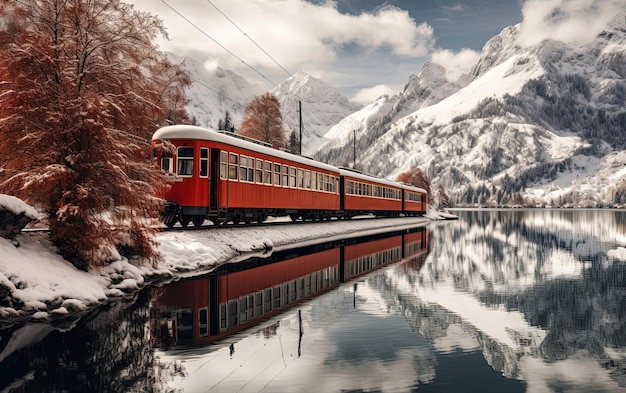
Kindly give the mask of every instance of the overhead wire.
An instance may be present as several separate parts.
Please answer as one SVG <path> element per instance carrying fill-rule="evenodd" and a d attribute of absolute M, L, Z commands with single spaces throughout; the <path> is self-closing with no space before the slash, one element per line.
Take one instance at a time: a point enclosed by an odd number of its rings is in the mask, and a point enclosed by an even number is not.
<path fill-rule="evenodd" d="M 207 33 L 199 27 L 186 17 L 180 12 L 173 7 L 164 0 L 161 0 L 164 4 L 191 25 L 227 52 L 236 58 L 263 78 L 275 86 L 277 86 L 277 84 L 264 75 L 254 67 L 247 63 L 241 58 L 237 55 L 228 49 Z"/>
<path fill-rule="evenodd" d="M 180 12 L 164 0 L 161 0 L 165 5 L 208 38 L 227 52 L 247 66 L 264 79 L 271 83 L 274 87 L 278 87 L 278 85 L 263 74 L 227 48 L 195 24 Z M 232 24 L 261 51 L 267 56 L 281 69 L 292 78 L 296 77 L 283 66 L 252 38 L 235 22 L 216 6 L 211 0 L 206 1 Z M 230 100 L 238 104 L 243 106 L 242 104 L 226 96 L 205 84 L 199 81 L 198 82 L 202 85 Z M 287 94 L 293 95 L 295 97 L 301 102 L 303 102 L 302 98 L 295 94 L 287 92 Z M 357 123 L 361 123 L 350 115 L 346 117 Z M 319 110 L 312 104 L 304 101 L 305 104 L 310 104 L 313 109 L 319 112 Z M 304 86 L 303 81 L 296 79 L 295 82 L 300 85 Z"/>

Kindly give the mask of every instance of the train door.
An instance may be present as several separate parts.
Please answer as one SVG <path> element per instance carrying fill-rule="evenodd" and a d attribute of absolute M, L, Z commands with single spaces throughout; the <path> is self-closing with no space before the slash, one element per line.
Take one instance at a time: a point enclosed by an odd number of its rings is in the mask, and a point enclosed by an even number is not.
<path fill-rule="evenodd" d="M 342 212 L 345 208 L 345 202 L 344 204 L 346 194 L 345 185 L 345 178 L 344 176 L 340 176 L 339 184 L 340 204 L 340 209 Z"/>
<path fill-rule="evenodd" d="M 210 202 L 209 211 L 214 212 L 218 211 L 218 204 L 219 198 L 218 198 L 220 175 L 220 149 L 212 148 L 210 156 L 210 170 L 209 193 L 209 198 Z"/>

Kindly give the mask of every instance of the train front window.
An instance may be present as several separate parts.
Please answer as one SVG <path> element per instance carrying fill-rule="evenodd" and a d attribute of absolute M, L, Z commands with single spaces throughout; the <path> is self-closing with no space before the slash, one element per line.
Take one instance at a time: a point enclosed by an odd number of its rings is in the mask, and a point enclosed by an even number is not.
<path fill-rule="evenodd" d="M 172 168 L 173 160 L 171 156 L 172 155 L 164 155 L 161 159 L 161 166 L 162 170 L 166 173 L 173 173 L 173 166 Z"/>
<path fill-rule="evenodd" d="M 209 153 L 208 148 L 200 148 L 200 177 L 208 177 L 208 171 Z"/>
<path fill-rule="evenodd" d="M 179 147 L 178 149 L 177 162 L 178 160 L 177 167 L 177 172 L 179 176 L 193 176 L 194 156 L 194 152 L 192 147 Z"/>

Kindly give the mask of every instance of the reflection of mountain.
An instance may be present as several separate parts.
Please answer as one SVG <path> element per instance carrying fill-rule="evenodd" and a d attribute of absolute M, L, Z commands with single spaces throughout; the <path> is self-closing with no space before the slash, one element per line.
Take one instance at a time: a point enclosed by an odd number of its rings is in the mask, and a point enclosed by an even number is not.
<path fill-rule="evenodd" d="M 432 250 L 424 267 L 412 271 L 399 265 L 388 271 L 384 291 L 391 291 L 412 328 L 437 345 L 448 348 L 467 348 L 480 347 L 489 364 L 507 376 L 522 379 L 541 390 L 550 385 L 550 378 L 561 387 L 572 383 L 589 392 L 589 381 L 567 373 L 584 368 L 590 380 L 602 381 L 591 391 L 626 391 L 626 264 L 611 260 L 607 252 L 625 239 L 625 212 L 605 211 L 476 211 L 459 212 L 459 221 L 437 224 L 432 230 Z M 465 341 L 455 338 L 454 331 L 465 337 Z"/>

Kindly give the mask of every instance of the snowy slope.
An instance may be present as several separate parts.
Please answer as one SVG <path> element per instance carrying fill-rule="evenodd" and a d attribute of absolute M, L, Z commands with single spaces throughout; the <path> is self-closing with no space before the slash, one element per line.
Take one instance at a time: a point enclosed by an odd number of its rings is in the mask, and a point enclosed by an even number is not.
<path fill-rule="evenodd" d="M 326 135 L 333 141 L 317 152 L 317 157 L 334 165 L 353 160 L 353 134 L 357 137 L 357 160 L 366 172 L 391 178 L 414 165 L 426 170 L 433 183 L 443 183 L 455 203 L 472 205 L 585 206 L 626 206 L 626 33 L 623 11 L 589 44 L 569 44 L 548 39 L 531 48 L 517 45 L 518 26 L 508 27 L 486 44 L 468 80 L 459 81 L 455 91 L 441 80 L 432 64 L 424 65 L 425 78 L 440 97 L 414 94 L 399 107 L 392 104 L 398 98 L 382 98 L 341 122 Z"/>
<path fill-rule="evenodd" d="M 299 108 L 298 100 L 302 102 L 302 121 L 303 125 L 302 136 L 303 155 L 312 155 L 319 146 L 325 142 L 324 136 L 331 126 L 337 123 L 351 113 L 357 110 L 362 106 L 351 102 L 336 89 L 319 79 L 313 77 L 302 71 L 300 71 L 280 84 L 271 91 L 279 100 L 283 116 L 283 121 L 289 132 L 295 131 L 298 136 L 300 131 Z"/>
<path fill-rule="evenodd" d="M 186 91 L 190 102 L 187 109 L 194 122 L 198 125 L 208 127 L 217 128 L 219 120 L 224 118 L 226 111 L 228 111 L 235 125 L 238 126 L 241 122 L 245 106 L 257 95 L 264 92 L 260 85 L 251 83 L 241 76 L 233 72 L 211 64 L 205 64 L 195 59 L 189 57 L 181 58 L 171 53 L 167 55 L 174 61 L 183 62 L 192 79 L 192 84 Z"/>

